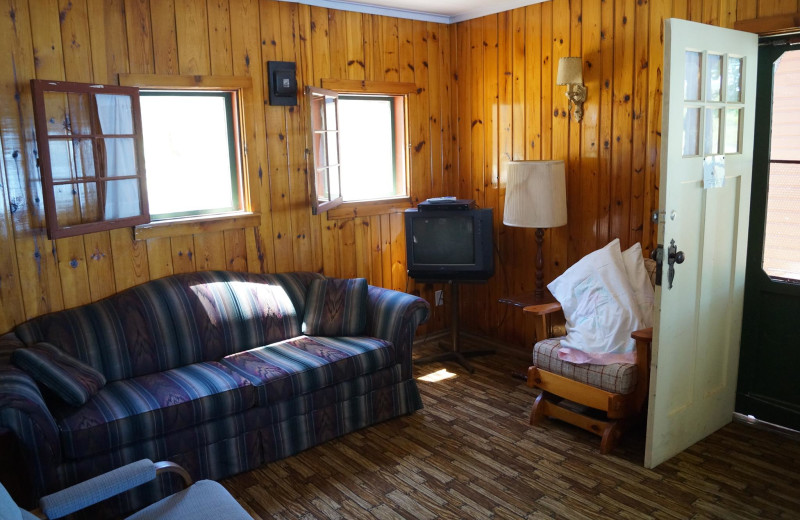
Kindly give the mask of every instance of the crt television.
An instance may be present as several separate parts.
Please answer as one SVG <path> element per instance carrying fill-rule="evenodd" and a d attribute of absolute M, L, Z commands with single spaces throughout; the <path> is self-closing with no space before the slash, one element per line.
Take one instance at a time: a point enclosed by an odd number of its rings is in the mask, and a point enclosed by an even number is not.
<path fill-rule="evenodd" d="M 493 235 L 492 209 L 430 209 L 422 211 L 415 209 L 409 209 L 404 212 L 405 223 L 408 275 L 416 280 L 431 281 L 448 281 L 452 280 L 475 281 L 486 281 L 494 274 Z"/>

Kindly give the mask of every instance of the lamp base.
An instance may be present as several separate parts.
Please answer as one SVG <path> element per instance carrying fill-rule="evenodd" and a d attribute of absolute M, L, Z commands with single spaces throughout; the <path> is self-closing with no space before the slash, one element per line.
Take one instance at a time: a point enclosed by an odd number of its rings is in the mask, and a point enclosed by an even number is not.
<path fill-rule="evenodd" d="M 535 236 L 536 237 L 537 253 L 535 267 L 535 289 L 534 294 L 537 300 L 542 300 L 545 293 L 543 279 L 543 248 L 544 228 L 537 228 Z"/>

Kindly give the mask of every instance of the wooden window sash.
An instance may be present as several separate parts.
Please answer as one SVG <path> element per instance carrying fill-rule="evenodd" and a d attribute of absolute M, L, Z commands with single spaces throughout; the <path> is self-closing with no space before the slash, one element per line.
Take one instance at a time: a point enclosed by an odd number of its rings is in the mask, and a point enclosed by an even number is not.
<path fill-rule="evenodd" d="M 307 103 L 309 108 L 309 123 L 313 171 L 313 175 L 309 176 L 309 191 L 312 210 L 312 214 L 316 215 L 340 206 L 343 202 L 341 186 L 341 177 L 342 173 L 340 160 L 341 156 L 339 142 L 339 123 L 338 94 L 334 91 L 317 87 L 306 86 Z M 322 98 L 324 103 L 326 99 L 333 99 L 336 124 L 335 130 L 331 130 L 328 124 L 327 117 L 316 122 L 315 117 L 314 98 Z M 317 135 L 327 135 L 329 134 L 335 135 L 334 144 L 336 151 L 337 162 L 333 164 L 329 163 L 330 153 L 326 153 L 325 161 L 319 156 L 315 142 Z M 336 192 L 337 196 L 333 197 L 330 173 L 331 168 L 338 168 Z M 320 193 L 322 185 L 328 187 L 326 193 Z M 327 151 L 329 144 L 327 137 L 324 142 Z M 327 178 L 321 179 L 322 174 Z"/>
<path fill-rule="evenodd" d="M 409 95 L 419 89 L 414 82 L 377 81 L 322 78 L 321 83 L 322 87 L 337 94 L 343 94 L 371 96 L 382 96 L 394 98 L 393 111 L 395 142 L 395 185 L 404 187 L 404 193 L 389 198 L 352 201 L 345 201 L 333 211 L 328 213 L 328 218 L 349 218 L 355 215 L 371 215 L 390 214 L 412 206 L 411 202 L 413 186 L 411 184 L 408 130 Z"/>
<path fill-rule="evenodd" d="M 148 223 L 150 219 L 146 193 L 146 182 L 141 119 L 138 89 L 128 87 L 60 81 L 38 80 L 33 79 L 31 83 L 34 113 L 34 121 L 39 159 L 47 235 L 51 240 Z M 61 93 L 65 95 L 76 94 L 89 96 L 89 124 L 92 130 L 87 134 L 49 134 L 47 109 L 44 95 L 50 92 Z M 54 181 L 50 146 L 51 141 L 91 141 L 94 176 L 76 179 Z M 70 184 L 87 186 L 92 183 L 96 185 L 97 195 L 96 220 L 72 224 L 59 224 L 55 191 L 56 187 Z M 96 100 L 97 94 L 128 96 L 131 101 L 131 114 L 132 134 L 104 134 L 100 125 Z M 105 198 L 108 182 L 137 179 L 139 215 L 120 218 L 106 218 Z M 123 176 L 108 176 L 103 140 L 114 138 L 133 139 L 135 174 Z M 78 210 L 83 216 L 85 211 L 93 208 L 83 207 L 78 196 Z M 67 105 L 65 115 L 70 113 Z"/>

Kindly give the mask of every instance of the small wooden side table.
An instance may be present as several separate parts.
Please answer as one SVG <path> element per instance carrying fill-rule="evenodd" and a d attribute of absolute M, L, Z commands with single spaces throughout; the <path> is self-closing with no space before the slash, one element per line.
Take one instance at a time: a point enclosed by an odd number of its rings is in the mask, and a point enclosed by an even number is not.
<path fill-rule="evenodd" d="M 536 340 L 547 337 L 549 330 L 548 313 L 539 312 L 540 309 L 549 308 L 552 304 L 559 305 L 557 301 L 547 289 L 541 298 L 537 298 L 533 292 L 518 294 L 500 298 L 499 302 L 515 306 L 523 309 L 523 311 L 528 312 L 540 317 L 540 321 L 537 322 L 536 331 Z"/>
<path fill-rule="evenodd" d="M 559 304 L 549 291 L 545 290 L 544 294 L 541 298 L 537 298 L 534 292 L 522 293 L 505 297 L 501 297 L 498 301 L 501 303 L 508 304 L 520 308 L 527 313 L 532 313 L 541 318 L 541 322 L 537 320 L 534 343 L 541 338 L 547 337 L 549 329 L 548 324 L 549 317 L 547 313 L 542 313 L 538 312 L 538 308 L 548 307 Z M 527 380 L 527 367 L 522 372 L 512 371 L 512 377 L 523 380 Z"/>

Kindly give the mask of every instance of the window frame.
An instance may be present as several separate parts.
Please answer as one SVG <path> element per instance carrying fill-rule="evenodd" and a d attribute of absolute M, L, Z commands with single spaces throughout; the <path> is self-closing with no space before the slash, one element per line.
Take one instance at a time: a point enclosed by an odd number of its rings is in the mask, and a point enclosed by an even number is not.
<path fill-rule="evenodd" d="M 142 98 L 160 96 L 190 97 L 197 96 L 212 96 L 222 98 L 225 104 L 226 116 L 226 125 L 229 138 L 227 145 L 229 156 L 230 180 L 232 191 L 232 206 L 228 208 L 213 208 L 209 209 L 158 214 L 151 213 L 150 217 L 152 222 L 159 222 L 165 220 L 174 220 L 180 218 L 191 218 L 222 214 L 241 211 L 243 206 L 241 195 L 243 182 L 242 177 L 240 135 L 237 113 L 239 104 L 236 93 L 230 90 L 190 89 L 140 89 L 140 106 Z"/>
<path fill-rule="evenodd" d="M 401 212 L 412 206 L 412 194 L 414 188 L 412 184 L 409 133 L 409 114 L 412 94 L 418 90 L 415 83 L 401 82 L 331 79 L 327 78 L 321 80 L 322 89 L 336 95 L 393 97 L 402 103 L 402 117 L 397 117 L 399 111 L 395 105 L 395 127 L 393 132 L 402 139 L 396 139 L 395 153 L 402 164 L 395 176 L 403 176 L 406 188 L 405 195 L 386 198 L 342 202 L 326 209 L 328 219 L 339 219 Z M 316 180 L 315 176 L 309 176 L 309 188 Z M 312 212 L 314 209 L 314 191 L 312 195 Z M 306 87 L 310 89 L 319 89 L 319 87 Z M 308 147 L 313 151 L 313 145 Z M 312 165 L 316 165 L 312 159 Z"/>
<path fill-rule="evenodd" d="M 119 74 L 119 84 L 140 89 L 168 91 L 167 90 L 187 91 L 192 90 L 226 91 L 235 92 L 237 100 L 233 112 L 235 127 L 238 127 L 238 147 L 236 158 L 239 163 L 239 185 L 240 210 L 224 213 L 202 214 L 158 220 L 136 226 L 134 232 L 136 240 L 173 236 L 187 235 L 211 231 L 218 231 L 259 225 L 261 221 L 260 210 L 260 199 L 256 188 L 259 184 L 258 169 L 251 166 L 256 163 L 254 146 L 248 146 L 249 139 L 255 139 L 255 97 L 251 78 L 246 76 L 165 75 L 157 74 Z"/>
<path fill-rule="evenodd" d="M 139 225 L 150 221 L 148 203 L 146 195 L 146 172 L 144 159 L 142 127 L 138 89 L 123 86 L 31 79 L 31 86 L 34 114 L 34 123 L 38 152 L 38 162 L 42 184 L 42 192 L 45 209 L 45 220 L 47 235 L 51 240 Z M 54 181 L 49 142 L 53 140 L 66 140 L 85 139 L 95 141 L 110 138 L 133 138 L 136 174 L 125 176 L 112 176 L 117 180 L 134 179 L 138 180 L 139 208 L 139 215 L 129 217 L 105 219 L 69 225 L 59 225 L 55 189 L 58 185 L 97 183 L 99 193 L 105 193 L 99 186 L 105 186 L 105 164 L 102 160 L 103 153 L 93 144 L 92 148 L 93 164 L 101 170 L 95 170 L 95 176 L 79 181 Z M 46 92 L 59 92 L 65 94 L 89 94 L 91 107 L 96 107 L 95 95 L 100 94 L 128 96 L 131 100 L 131 119 L 133 132 L 129 134 L 104 134 L 99 126 L 97 114 L 90 114 L 91 134 L 78 134 L 50 135 L 47 125 L 47 111 L 44 97 Z"/>

